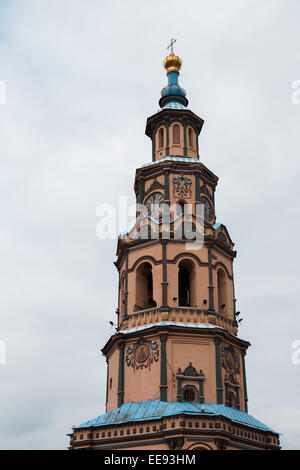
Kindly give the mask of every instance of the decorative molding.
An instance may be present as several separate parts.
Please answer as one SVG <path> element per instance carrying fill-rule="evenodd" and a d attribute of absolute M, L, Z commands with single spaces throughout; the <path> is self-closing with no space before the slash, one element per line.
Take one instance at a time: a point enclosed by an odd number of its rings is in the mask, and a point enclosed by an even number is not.
<path fill-rule="evenodd" d="M 167 438 L 167 442 L 169 449 L 170 450 L 182 450 L 182 449 L 184 445 L 184 438 L 182 437 L 174 437 L 176 438 L 168 439 Z"/>
<path fill-rule="evenodd" d="M 233 280 L 233 277 L 228 270 L 228 269 L 225 264 L 220 261 L 219 260 L 216 264 L 212 265 L 212 267 L 215 271 L 218 267 L 220 267 L 226 272 L 227 276 L 230 280 Z"/>
<path fill-rule="evenodd" d="M 204 182 L 202 186 L 200 186 L 199 191 L 200 194 L 206 194 L 207 196 L 211 198 L 211 195 L 205 183 Z"/>
<path fill-rule="evenodd" d="M 160 189 L 164 190 L 165 189 L 165 185 L 162 184 L 157 181 L 156 176 L 155 178 L 154 176 L 153 181 L 148 190 L 144 193 L 144 197 L 143 199 L 149 194 L 153 191 Z M 143 201 L 142 199 L 141 203 Z"/>
<path fill-rule="evenodd" d="M 191 193 L 192 183 L 191 179 L 181 173 L 181 175 L 176 178 L 173 178 L 173 191 L 174 197 L 178 197 L 176 198 L 183 197 L 188 199 L 191 197 Z"/>
<path fill-rule="evenodd" d="M 226 373 L 226 380 L 227 380 L 233 384 L 237 384 L 237 374 L 240 374 L 240 360 L 234 349 L 232 345 L 229 345 L 229 346 L 221 348 L 222 367 L 225 369 Z"/>
<path fill-rule="evenodd" d="M 221 230 L 217 235 L 217 240 L 220 242 L 226 244 L 224 245 L 228 245 L 228 241 L 226 236 Z"/>
<path fill-rule="evenodd" d="M 215 438 L 215 444 L 217 448 L 217 450 L 223 451 L 224 449 L 225 451 L 228 443 L 228 440 L 227 440 L 220 438 Z"/>
<path fill-rule="evenodd" d="M 176 375 L 177 383 L 177 399 L 180 403 L 184 401 L 184 390 L 187 388 L 193 388 L 195 392 L 196 401 L 200 403 L 204 403 L 204 390 L 203 383 L 205 379 L 204 372 L 203 374 L 202 368 L 199 373 L 197 371 L 190 361 L 188 366 L 183 371 L 179 368 Z M 199 385 L 199 391 L 196 386 L 192 384 L 189 384 L 184 387 L 183 388 L 181 383 L 185 381 L 194 382 Z"/>
<path fill-rule="evenodd" d="M 155 341 L 146 341 L 144 337 L 141 337 L 138 342 L 131 346 L 126 349 L 126 363 L 128 367 L 133 367 L 134 371 L 140 369 L 148 368 L 150 371 L 152 362 L 158 362 L 159 358 L 159 344 Z"/>
<path fill-rule="evenodd" d="M 186 377 L 204 377 L 203 371 L 201 369 L 199 373 L 197 373 L 197 371 L 194 367 L 191 362 L 190 362 L 188 366 L 185 368 L 183 372 L 182 372 L 180 368 L 178 370 L 177 375 L 182 375 Z"/>

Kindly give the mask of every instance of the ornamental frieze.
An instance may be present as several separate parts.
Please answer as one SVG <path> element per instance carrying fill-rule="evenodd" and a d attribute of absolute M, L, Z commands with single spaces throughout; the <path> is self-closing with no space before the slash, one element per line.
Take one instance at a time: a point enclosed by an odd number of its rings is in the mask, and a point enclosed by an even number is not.
<path fill-rule="evenodd" d="M 138 343 L 128 347 L 126 350 L 126 362 L 127 366 L 133 367 L 134 371 L 140 369 L 148 368 L 150 370 L 152 362 L 157 362 L 159 359 L 159 344 L 155 341 L 147 341 L 143 338 L 141 338 Z"/>

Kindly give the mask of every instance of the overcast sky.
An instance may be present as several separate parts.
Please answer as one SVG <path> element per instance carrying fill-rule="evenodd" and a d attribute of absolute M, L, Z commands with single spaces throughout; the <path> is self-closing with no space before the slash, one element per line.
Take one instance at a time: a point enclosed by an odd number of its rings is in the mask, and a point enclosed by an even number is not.
<path fill-rule="evenodd" d="M 0 448 L 5 449 L 65 449 L 69 443 L 66 435 L 72 426 L 104 412 L 106 377 L 106 364 L 100 350 L 113 332 L 109 324 L 117 305 L 117 272 L 114 266 L 116 241 L 100 241 L 96 236 L 96 209 L 100 203 L 117 202 L 119 195 L 134 199 L 133 181 L 136 168 L 151 160 L 151 143 L 144 133 L 146 118 L 156 112 L 161 89 L 167 82 L 162 64 L 170 38 L 177 37 L 176 52 L 184 60 L 179 83 L 186 89 L 190 108 L 205 120 L 200 140 L 200 160 L 220 178 L 216 196 L 217 221 L 226 224 L 238 253 L 235 268 L 237 307 L 244 318 L 238 335 L 251 342 L 246 361 L 250 413 L 282 434 L 282 448 L 300 449 L 300 366 L 291 363 L 292 341 L 300 339 L 299 304 L 299 143 L 300 105 L 291 104 L 292 83 L 300 78 L 299 2 L 290 0 L 165 1 L 117 0 L 0 0 L 0 79 L 6 83 L 6 104 L 0 105 L 0 171 L 1 205 L 0 233 L 1 299 L 0 339 L 6 342 L 8 364 L 0 366 Z"/>

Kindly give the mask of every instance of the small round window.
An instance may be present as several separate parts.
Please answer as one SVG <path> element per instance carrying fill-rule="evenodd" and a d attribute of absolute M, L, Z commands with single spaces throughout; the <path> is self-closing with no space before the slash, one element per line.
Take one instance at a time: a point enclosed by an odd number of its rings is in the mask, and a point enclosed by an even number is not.
<path fill-rule="evenodd" d="M 194 402 L 196 398 L 196 395 L 194 389 L 190 388 L 186 388 L 184 391 L 183 396 L 185 402 Z"/>

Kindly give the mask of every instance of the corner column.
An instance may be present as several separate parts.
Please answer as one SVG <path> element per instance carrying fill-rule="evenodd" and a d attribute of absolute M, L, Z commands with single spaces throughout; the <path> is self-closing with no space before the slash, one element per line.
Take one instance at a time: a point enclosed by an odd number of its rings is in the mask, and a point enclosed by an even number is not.
<path fill-rule="evenodd" d="M 246 376 L 245 359 L 246 351 L 242 351 L 242 355 L 243 373 L 243 379 L 244 397 L 244 403 L 245 411 L 248 412 L 248 402 L 247 389 Z"/>
<path fill-rule="evenodd" d="M 127 315 L 128 311 L 128 249 L 126 252 L 126 256 L 125 273 L 125 284 L 124 301 L 124 317 Z"/>
<path fill-rule="evenodd" d="M 166 348 L 167 334 L 162 334 L 161 336 L 160 334 L 161 348 L 161 373 L 160 378 L 161 376 L 160 385 L 160 400 L 166 402 L 167 400 L 167 367 Z"/>
<path fill-rule="evenodd" d="M 152 142 L 152 161 L 155 161 L 156 151 L 156 133 L 154 129 L 153 133 Z"/>
<path fill-rule="evenodd" d="M 220 347 L 221 341 L 219 338 L 215 338 L 214 341 L 215 345 L 216 365 L 216 384 L 217 400 L 217 404 L 223 404 L 223 390 L 222 375 L 221 360 Z"/>
<path fill-rule="evenodd" d="M 209 273 L 209 287 L 208 285 L 209 291 L 209 311 L 211 312 L 215 312 L 214 307 L 214 297 L 213 288 L 214 290 L 213 283 L 212 263 L 212 258 L 211 245 L 208 245 L 207 247 L 208 251 L 208 255 Z"/>
<path fill-rule="evenodd" d="M 169 121 L 166 121 L 166 156 L 169 156 L 169 148 L 170 150 L 169 143 Z"/>
<path fill-rule="evenodd" d="M 162 243 L 162 268 L 163 272 L 162 281 L 162 304 L 161 308 L 164 310 L 168 310 L 168 292 L 167 271 L 167 240 L 163 238 Z"/>
<path fill-rule="evenodd" d="M 126 343 L 122 342 L 118 344 L 119 352 L 119 364 L 118 385 L 118 407 L 120 407 L 124 402 L 124 354 L 125 344 Z"/>
<path fill-rule="evenodd" d="M 183 148 L 184 152 L 184 156 L 187 156 L 187 134 L 186 130 L 187 128 L 186 121 L 184 121 L 184 146 Z"/>

